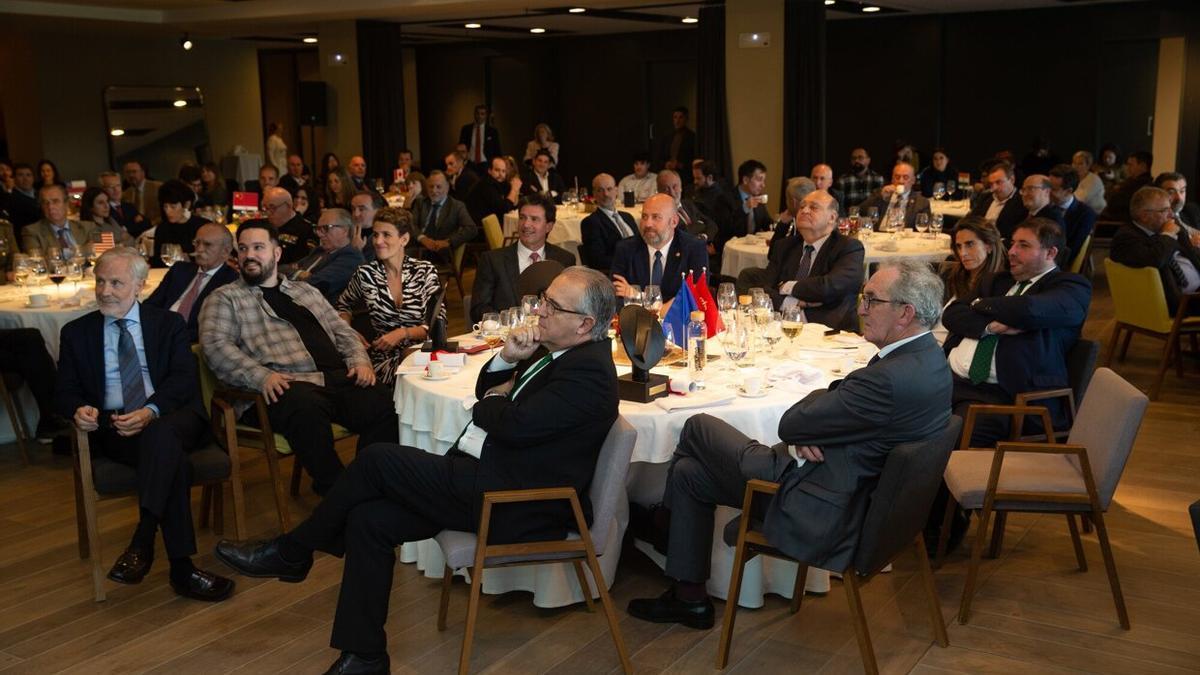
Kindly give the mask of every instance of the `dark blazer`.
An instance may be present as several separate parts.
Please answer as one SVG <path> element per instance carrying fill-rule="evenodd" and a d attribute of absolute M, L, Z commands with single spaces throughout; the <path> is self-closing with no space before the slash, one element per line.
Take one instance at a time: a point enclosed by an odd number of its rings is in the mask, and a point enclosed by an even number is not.
<path fill-rule="evenodd" d="M 949 333 L 944 346 L 947 354 L 960 344 L 964 337 L 980 338 L 988 324 L 993 320 L 1023 331 L 1015 335 L 1000 335 L 996 346 L 995 359 L 998 384 L 1010 398 L 1029 391 L 1068 387 L 1067 352 L 1079 338 L 1082 325 L 1086 319 L 1092 291 L 1090 282 L 1084 276 L 1056 270 L 1045 275 L 1020 296 L 1004 296 L 1017 283 L 1007 271 L 981 278 L 975 297 L 957 299 L 944 310 L 942 320 Z"/>
<path fill-rule="evenodd" d="M 682 182 L 691 182 L 691 165 L 695 155 L 695 148 L 696 134 L 692 129 L 685 127 L 681 130 L 682 136 L 676 159 L 678 166 L 676 170 L 679 174 Z M 668 132 L 663 135 L 658 152 L 658 168 L 665 168 L 665 163 L 672 159 L 671 148 L 676 132 L 672 127 Z"/>
<path fill-rule="evenodd" d="M 283 249 L 279 264 L 293 264 L 312 253 L 319 245 L 319 239 L 314 232 L 314 224 L 298 213 L 288 221 L 278 228 L 278 232 L 280 244 Z"/>
<path fill-rule="evenodd" d="M 500 183 L 488 175 L 481 178 L 470 190 L 465 201 L 468 211 L 474 222 L 482 222 L 487 215 L 495 215 L 502 224 L 506 213 L 517 206 L 512 202 L 508 201 L 507 197 L 511 187 L 508 182 Z"/>
<path fill-rule="evenodd" d="M 172 243 L 180 245 L 181 249 L 184 253 L 190 253 L 194 251 L 193 241 L 199 228 L 212 222 L 199 216 L 192 215 L 186 223 L 172 223 L 162 220 L 155 230 L 153 256 L 149 262 L 152 267 L 166 267 L 161 260 L 161 251 L 163 243 Z"/>
<path fill-rule="evenodd" d="M 606 339 L 570 348 L 526 383 L 515 401 L 506 396 L 483 396 L 488 389 L 520 375 L 546 354 L 542 349 L 512 370 L 489 373 L 486 365 L 481 371 L 476 386 L 477 401 L 472 410 L 472 422 L 487 433 L 477 467 L 474 513 L 479 514 L 481 496 L 484 491 L 563 486 L 576 488 L 586 520 L 591 523 L 591 507 L 588 492 L 600 450 L 618 414 L 617 379 L 611 356 L 611 342 Z M 569 506 L 560 501 L 498 506 L 489 540 L 502 542 L 565 538 L 568 526 L 573 525 Z"/>
<path fill-rule="evenodd" d="M 14 189 L 7 199 L 6 206 L 9 213 L 9 218 L 13 225 L 19 239 L 22 235 L 22 228 L 36 222 L 42 218 L 41 209 L 36 197 L 30 197 Z"/>
<path fill-rule="evenodd" d="M 580 260 L 583 265 L 601 271 L 607 275 L 612 267 L 613 256 L 617 243 L 623 239 L 622 235 L 608 215 L 598 208 L 582 220 L 581 225 L 582 242 L 579 251 Z M 616 211 L 634 235 L 638 237 L 639 227 L 631 214 L 618 210 Z"/>
<path fill-rule="evenodd" d="M 678 227 L 684 229 L 687 233 L 708 243 L 716 243 L 719 235 L 718 227 L 714 218 L 708 214 L 693 200 L 685 197 L 681 199 L 678 211 L 680 218 Z M 685 222 L 685 214 L 687 220 L 691 222 Z"/>
<path fill-rule="evenodd" d="M 565 184 L 561 176 L 554 168 L 550 168 L 547 177 L 550 192 L 547 196 L 556 204 L 561 203 L 563 194 L 566 189 Z M 531 168 L 523 168 L 520 174 L 522 185 L 520 192 L 522 196 L 540 193 L 541 186 Z"/>
<path fill-rule="evenodd" d="M 920 213 L 930 214 L 931 210 L 928 199 L 917 191 L 913 191 L 909 196 L 905 205 L 905 228 L 915 231 L 916 216 Z M 886 215 L 890 200 L 883 198 L 881 190 L 877 190 L 859 205 L 860 211 L 864 212 L 871 207 L 877 207 L 881 222 Z M 880 224 L 876 224 L 877 231 Z"/>
<path fill-rule="evenodd" d="M 450 190 L 450 196 L 464 202 L 471 189 L 480 181 L 480 176 L 470 166 L 464 165 L 459 174 L 452 179 Z"/>
<path fill-rule="evenodd" d="M 196 363 L 183 319 L 176 313 L 143 304 L 139 311 L 145 351 L 150 379 L 155 391 L 147 402 L 158 406 L 161 416 L 187 407 L 207 418 L 202 404 Z M 71 419 L 79 407 L 89 405 L 100 409 L 104 408 L 105 383 L 103 345 L 104 316 L 98 311 L 93 311 L 64 325 L 61 331 L 59 364 L 54 407 L 65 419 Z"/>
<path fill-rule="evenodd" d="M 484 147 L 483 151 L 488 161 L 494 158 L 502 155 L 498 129 L 490 125 L 485 125 L 483 130 L 484 138 Z M 475 123 L 469 123 L 461 127 L 459 139 L 459 143 L 466 144 L 469 155 L 474 131 Z M 473 158 L 469 156 L 468 160 L 473 162 Z"/>
<path fill-rule="evenodd" d="M 1062 224 L 1068 251 L 1064 262 L 1060 262 L 1059 267 L 1068 267 L 1070 263 L 1081 250 L 1085 240 L 1093 231 L 1098 215 L 1084 203 L 1073 197 L 1070 206 L 1064 211 L 1060 208 L 1056 209 L 1062 214 Z M 1060 261 L 1064 257 L 1060 255 Z"/>
<path fill-rule="evenodd" d="M 473 239 L 477 231 L 476 224 L 464 203 L 451 196 L 447 196 L 437 215 L 436 223 L 426 223 L 432 208 L 432 203 L 426 196 L 415 200 L 412 207 L 412 212 L 415 231 L 420 235 L 427 236 L 435 240 L 449 240 L 451 250 Z"/>
<path fill-rule="evenodd" d="M 790 295 L 799 300 L 822 303 L 821 307 L 805 308 L 805 314 L 809 321 L 848 331 L 858 332 L 858 320 L 856 312 L 857 295 L 862 285 L 865 251 L 860 241 L 842 235 L 834 229 L 811 263 L 809 275 L 795 284 Z M 777 251 L 769 260 L 764 279 L 765 288 L 771 296 L 775 307 L 780 309 L 785 297 L 778 291 L 782 284 L 795 278 L 804 249 L 804 240 L 799 236 L 790 236 L 779 243 Z"/>
<path fill-rule="evenodd" d="M 691 272 L 699 275 L 702 269 L 710 266 L 705 242 L 676 230 L 664 256 L 664 270 L 660 285 L 664 302 L 673 299 L 680 289 L 682 284 L 681 274 Z M 647 246 L 641 236 L 628 238 L 618 243 L 614 251 L 611 274 L 623 276 L 628 283 L 644 287 L 650 283 L 650 258 Z"/>
<path fill-rule="evenodd" d="M 177 262 L 170 268 L 157 288 L 143 303 L 143 307 L 153 307 L 167 311 L 178 300 L 182 297 L 194 281 L 199 271 L 199 267 L 195 262 Z M 191 343 L 198 341 L 198 316 L 204 301 L 215 289 L 238 279 L 239 273 L 227 264 L 222 264 L 201 291 L 186 320 Z"/>
<path fill-rule="evenodd" d="M 1105 220 L 1130 221 L 1130 205 L 1133 194 L 1139 189 L 1152 184 L 1152 175 L 1148 172 L 1137 177 L 1127 178 L 1106 194 L 1106 206 L 1099 219 Z"/>
<path fill-rule="evenodd" d="M 279 186 L 293 193 L 301 187 L 301 183 L 289 173 L 285 172 L 279 180 Z M 303 185 L 312 187 L 312 180 L 306 180 Z"/>
<path fill-rule="evenodd" d="M 707 188 L 698 188 L 694 194 L 694 201 L 715 220 L 718 228 L 718 236 L 716 242 L 718 252 L 722 250 L 725 242 L 729 239 L 740 234 L 744 234 L 744 217 L 739 221 L 742 226 L 740 231 L 735 232 L 734 213 L 744 216 L 736 202 L 725 188 L 718 184 Z"/>
<path fill-rule="evenodd" d="M 1176 214 L 1176 218 L 1181 224 L 1186 225 L 1194 229 L 1200 229 L 1200 206 L 1193 202 L 1185 202 L 1180 212 Z"/>
<path fill-rule="evenodd" d="M 310 271 L 311 275 L 304 281 L 318 289 L 331 304 L 335 302 L 348 284 L 351 277 L 359 266 L 365 262 L 362 252 L 351 243 L 327 254 L 323 249 L 319 249 L 297 263 L 297 270 L 307 269 L 317 258 L 322 258 Z"/>
<path fill-rule="evenodd" d="M 889 355 L 831 384 L 828 390 L 816 390 L 791 407 L 780 419 L 778 431 L 782 442 L 795 445 L 813 445 L 822 448 L 825 462 L 809 462 L 783 475 L 779 491 L 768 508 L 764 531 L 771 543 L 790 556 L 824 569 L 843 570 L 851 565 L 871 492 L 893 447 L 903 443 L 927 438 L 944 430 L 951 412 L 952 377 L 945 358 L 932 335 L 928 334 L 899 347 Z"/>
<path fill-rule="evenodd" d="M 1014 193 L 1012 197 L 1005 203 L 996 220 L 995 225 L 1003 240 L 1010 240 L 1013 232 L 1018 224 L 1026 218 L 1027 212 L 1018 193 Z M 986 193 L 976 200 L 970 212 L 971 215 L 985 216 L 994 200 L 992 193 Z"/>
<path fill-rule="evenodd" d="M 470 313 L 472 322 L 480 321 L 484 313 L 495 312 L 519 305 L 521 300 L 516 290 L 519 273 L 519 264 L 517 254 L 517 242 L 502 248 L 485 252 L 479 257 L 475 280 L 472 288 Z M 565 249 L 545 243 L 545 259 L 557 261 L 566 267 L 576 265 L 575 256 Z"/>
<path fill-rule="evenodd" d="M 1110 246 L 1110 258 L 1115 262 L 1131 267 L 1153 267 L 1159 270 L 1167 303 L 1168 312 L 1174 315 L 1177 308 L 1182 290 L 1169 266 L 1169 262 L 1177 251 L 1191 262 L 1200 272 L 1200 251 L 1193 247 L 1187 233 L 1181 228 L 1177 236 L 1171 237 L 1155 234 L 1149 235 L 1133 224 L 1124 224 L 1114 233 Z"/>
<path fill-rule="evenodd" d="M 135 205 L 130 202 L 123 201 L 118 204 L 110 203 L 110 215 L 114 219 L 128 231 L 132 236 L 136 237 L 149 228 L 150 224 L 142 215 L 138 213 Z"/>

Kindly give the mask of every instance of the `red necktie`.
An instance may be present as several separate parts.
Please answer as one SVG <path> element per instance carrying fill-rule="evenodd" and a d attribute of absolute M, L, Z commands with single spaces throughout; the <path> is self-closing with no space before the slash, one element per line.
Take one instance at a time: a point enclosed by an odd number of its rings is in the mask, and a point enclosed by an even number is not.
<path fill-rule="evenodd" d="M 475 126 L 474 155 L 474 161 L 481 164 L 484 160 L 483 155 L 483 143 L 482 126 Z"/>
<path fill-rule="evenodd" d="M 539 261 L 540 260 L 540 256 L 538 252 L 532 252 L 530 255 L 530 259 L 531 263 L 535 263 Z"/>
<path fill-rule="evenodd" d="M 202 270 L 198 270 L 197 276 L 180 302 L 177 311 L 185 320 L 189 319 L 191 310 L 197 299 L 201 289 L 201 283 L 205 276 L 205 274 Z"/>

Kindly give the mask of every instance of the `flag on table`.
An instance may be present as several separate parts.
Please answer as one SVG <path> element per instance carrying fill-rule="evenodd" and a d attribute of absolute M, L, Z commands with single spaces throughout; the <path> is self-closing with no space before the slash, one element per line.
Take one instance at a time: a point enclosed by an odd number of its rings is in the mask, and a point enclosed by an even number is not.
<path fill-rule="evenodd" d="M 705 313 L 705 318 L 707 338 L 711 338 L 723 330 L 719 309 L 711 294 L 707 281 L 707 273 L 704 269 L 698 281 L 694 282 L 689 279 L 686 284 L 690 287 L 698 309 Z"/>
<path fill-rule="evenodd" d="M 686 347 L 686 329 L 689 322 L 691 312 L 697 309 L 696 299 L 692 295 L 690 284 L 685 275 L 685 283 L 681 284 L 680 288 L 662 321 L 665 334 L 670 337 L 675 344 L 682 347 Z"/>
<path fill-rule="evenodd" d="M 114 235 L 110 232 L 102 232 L 100 235 L 100 241 L 92 244 L 93 254 L 97 257 L 106 251 L 114 248 L 115 244 Z"/>

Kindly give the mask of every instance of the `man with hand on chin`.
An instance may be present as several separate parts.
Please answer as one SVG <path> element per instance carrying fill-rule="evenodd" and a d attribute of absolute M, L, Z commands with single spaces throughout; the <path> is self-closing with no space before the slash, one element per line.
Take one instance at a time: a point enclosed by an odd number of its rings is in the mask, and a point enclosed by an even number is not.
<path fill-rule="evenodd" d="M 288 534 L 266 542 L 220 542 L 215 556 L 244 575 L 302 582 L 319 550 L 346 557 L 330 645 L 342 653 L 328 673 L 389 673 L 385 628 L 397 545 L 429 538 L 446 529 L 473 532 L 478 528 L 483 494 L 487 491 L 569 486 L 577 491 L 586 520 L 592 520 L 587 492 L 601 447 L 618 414 L 617 380 L 606 332 L 616 307 L 611 283 L 598 271 L 573 266 L 562 272 L 542 295 L 536 326 L 516 328 L 502 349 L 479 373 L 469 424 L 445 456 L 393 443 L 367 447 L 340 477 L 309 518 Z M 489 540 L 496 544 L 566 538 L 572 512 L 563 500 L 500 505 L 493 512 Z"/>
<path fill-rule="evenodd" d="M 207 601 L 221 601 L 233 591 L 233 581 L 194 567 L 191 557 L 196 551 L 190 507 L 191 469 L 186 455 L 205 443 L 209 421 L 202 407 L 196 364 L 184 319 L 177 313 L 136 302 L 148 275 L 148 265 L 135 249 L 119 246 L 104 252 L 95 265 L 97 310 L 68 323 L 62 329 L 56 400 L 57 410 L 88 435 L 93 452 L 137 469 L 139 521 L 128 547 L 115 562 L 107 578 L 127 585 L 141 582 L 152 565 L 157 530 L 161 528 L 170 565 L 169 584 L 181 596 Z"/>
<path fill-rule="evenodd" d="M 312 285 L 288 280 L 277 272 L 282 251 L 276 230 L 267 220 L 249 220 L 239 225 L 237 246 L 241 278 L 212 292 L 200 313 L 200 342 L 207 361 L 218 378 L 228 386 L 260 392 L 266 400 L 271 427 L 287 439 L 302 466 L 312 475 L 314 492 L 324 496 L 344 468 L 334 449 L 331 423 L 336 422 L 359 435 L 358 449 L 375 442 L 397 441 L 398 425 L 390 390 L 376 384 L 371 363 L 359 336 Z M 236 408 L 247 424 L 260 423 L 250 402 L 240 402 Z"/>

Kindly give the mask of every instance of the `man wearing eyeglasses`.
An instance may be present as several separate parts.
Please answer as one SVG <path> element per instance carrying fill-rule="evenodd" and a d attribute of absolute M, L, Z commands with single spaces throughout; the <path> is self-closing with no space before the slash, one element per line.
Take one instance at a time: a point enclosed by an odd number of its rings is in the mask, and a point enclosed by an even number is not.
<path fill-rule="evenodd" d="M 287 534 L 265 542 L 220 542 L 215 556 L 244 575 L 300 582 L 312 567 L 314 550 L 346 557 L 330 644 L 343 653 L 328 673 L 388 673 L 389 658 L 385 631 L 396 549 L 401 543 L 428 539 L 444 529 L 473 532 L 479 527 L 483 492 L 571 485 L 578 495 L 587 520 L 592 508 L 587 496 L 601 446 L 618 415 L 617 381 L 606 330 L 617 306 L 610 281 L 598 271 L 576 266 L 564 270 L 547 289 L 537 311 L 538 325 L 515 329 L 501 351 L 479 373 L 470 421 L 446 455 L 394 444 L 377 444 L 361 452 L 306 521 Z M 498 505 L 490 521 L 489 540 L 493 543 L 513 543 L 566 538 L 572 512 L 563 500 Z"/>
<path fill-rule="evenodd" d="M 766 534 L 772 544 L 787 554 L 823 569 L 844 570 L 851 564 L 871 487 L 881 473 L 891 448 L 903 443 L 928 438 L 943 431 L 950 416 L 951 378 L 946 362 L 930 330 L 940 314 L 943 283 L 925 264 L 909 261 L 882 266 L 865 286 L 858 308 L 865 338 L 881 350 L 870 363 L 824 389 L 811 392 L 782 415 L 778 428 L 779 443 L 769 446 L 752 439 L 719 418 L 703 414 L 690 417 L 682 431 L 668 475 L 664 503 L 670 512 L 666 572 L 676 582 L 660 597 L 632 600 L 628 612 L 643 620 L 706 629 L 713 625 L 715 611 L 707 594 L 716 504 L 740 508 L 746 483 L 754 478 L 782 483 L 766 515 Z"/>
<path fill-rule="evenodd" d="M 1131 267 L 1153 267 L 1158 269 L 1166 297 L 1168 310 L 1172 314 L 1176 311 L 1181 294 L 1197 292 L 1200 288 L 1200 253 L 1174 216 L 1168 193 L 1160 188 L 1147 186 L 1138 190 L 1130 201 L 1131 222 L 1119 228 L 1113 237 L 1110 252 L 1113 261 Z M 1189 311 L 1194 314 L 1200 311 L 1194 304 Z"/>
<path fill-rule="evenodd" d="M 344 290 L 357 267 L 365 262 L 364 256 L 359 248 L 352 245 L 352 232 L 353 224 L 351 214 L 343 209 L 326 209 L 322 213 L 314 230 L 319 240 L 319 248 L 286 270 L 293 281 L 304 281 L 318 289 L 330 303 L 334 302 Z"/>
<path fill-rule="evenodd" d="M 143 304 L 177 312 L 186 320 L 190 340 L 193 344 L 198 341 L 199 315 L 203 303 L 214 290 L 237 279 L 239 273 L 226 263 L 234 247 L 232 236 L 224 226 L 209 223 L 200 227 L 193 241 L 195 262 L 180 261 L 169 268 L 161 283 Z"/>

